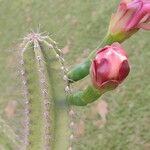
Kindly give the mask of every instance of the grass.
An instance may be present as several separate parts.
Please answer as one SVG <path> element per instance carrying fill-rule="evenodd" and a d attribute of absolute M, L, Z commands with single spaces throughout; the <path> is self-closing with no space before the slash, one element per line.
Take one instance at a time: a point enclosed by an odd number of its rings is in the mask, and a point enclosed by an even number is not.
<path fill-rule="evenodd" d="M 69 66 L 73 66 L 84 58 L 91 50 L 95 48 L 103 37 L 106 31 L 106 27 L 109 21 L 111 14 L 117 5 L 118 1 L 114 0 L 107 1 L 103 0 L 83 0 L 85 1 L 77 0 L 55 0 L 57 1 L 49 0 L 42 1 L 38 0 L 0 0 L 0 70 L 0 114 L 7 122 L 17 134 L 20 134 L 22 109 L 22 105 L 21 82 L 18 72 L 19 68 L 18 45 L 20 43 L 23 36 L 32 29 L 36 29 L 41 24 L 41 31 L 48 31 L 56 41 L 58 41 L 61 48 L 65 47 L 69 42 L 69 51 L 65 56 Z M 83 137 L 77 139 L 76 149 L 83 150 L 150 150 L 150 130 L 149 126 L 150 122 L 150 105 L 149 101 L 150 93 L 150 78 L 149 80 L 150 70 L 149 68 L 150 64 L 149 58 L 150 56 L 149 33 L 144 31 L 140 31 L 123 44 L 124 48 L 128 51 L 131 68 L 130 74 L 126 81 L 122 84 L 118 90 L 106 94 L 101 98 L 109 104 L 109 113 L 107 117 L 107 122 L 105 126 L 101 128 L 96 127 L 93 122 L 96 120 L 95 116 L 89 117 L 91 113 L 91 105 L 87 108 L 75 108 L 78 112 L 79 120 L 82 119 L 85 123 L 85 132 Z M 4 110 L 8 102 L 13 100 L 17 101 L 17 108 L 15 117 L 10 119 L 7 118 Z"/>

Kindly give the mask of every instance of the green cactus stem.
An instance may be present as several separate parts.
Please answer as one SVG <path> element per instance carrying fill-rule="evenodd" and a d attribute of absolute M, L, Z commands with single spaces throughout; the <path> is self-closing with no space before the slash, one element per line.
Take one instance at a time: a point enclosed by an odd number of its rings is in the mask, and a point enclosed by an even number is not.
<path fill-rule="evenodd" d="M 54 100 L 55 106 L 55 126 L 54 130 L 55 134 L 55 139 L 54 146 L 53 150 L 67 150 L 67 149 L 70 145 L 69 137 L 71 133 L 70 134 L 69 126 L 70 116 L 69 118 L 68 112 L 69 108 L 67 103 L 66 102 L 66 97 L 64 91 L 61 90 L 64 89 L 64 82 L 62 79 L 61 73 L 60 70 L 60 64 L 58 63 L 58 59 L 60 58 L 55 59 L 53 59 L 57 57 L 61 54 L 56 54 L 55 52 L 57 51 L 59 53 L 60 51 L 57 47 L 55 51 L 50 51 L 46 48 L 48 48 L 51 46 L 47 43 L 49 42 L 44 41 L 41 45 L 43 51 L 43 55 L 46 62 L 47 62 L 46 65 L 48 71 L 49 81 L 51 85 L 52 89 L 52 96 Z M 54 48 L 56 47 L 54 43 Z M 47 40 L 50 42 L 50 39 Z"/>
<path fill-rule="evenodd" d="M 61 76 L 60 71 L 60 65 L 57 58 L 55 58 L 61 55 L 58 53 L 59 49 L 55 49 L 56 43 L 47 36 L 42 36 L 38 33 L 33 33 L 28 35 L 25 39 L 25 45 L 23 49 L 22 53 L 24 72 L 23 74 L 25 78 L 24 85 L 25 83 L 27 91 L 26 94 L 26 126 L 24 138 L 24 149 L 27 150 L 42 150 L 40 149 L 47 150 L 51 149 L 54 150 L 66 150 L 69 146 L 70 143 L 69 138 L 70 132 L 68 127 L 69 121 L 68 109 L 68 105 L 66 102 L 66 97 L 63 89 L 64 81 L 59 77 Z"/>

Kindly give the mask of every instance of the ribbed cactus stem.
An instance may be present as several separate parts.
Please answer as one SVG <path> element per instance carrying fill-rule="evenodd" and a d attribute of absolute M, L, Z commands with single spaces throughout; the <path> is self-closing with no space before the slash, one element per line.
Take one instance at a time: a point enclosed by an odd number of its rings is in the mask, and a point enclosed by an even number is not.
<path fill-rule="evenodd" d="M 29 131 L 29 120 L 30 122 L 29 117 L 29 103 L 28 90 L 26 78 L 25 73 L 24 62 L 23 57 L 22 55 L 22 59 L 20 63 L 21 65 L 22 70 L 21 71 L 23 86 L 23 92 L 24 102 L 23 100 L 24 108 L 24 118 L 22 124 L 23 124 L 23 128 L 24 128 L 23 132 L 22 136 L 23 134 L 22 144 L 20 148 L 22 150 L 26 150 L 29 143 L 28 139 Z M 28 41 L 22 49 L 21 47 L 21 51 L 24 52 L 28 47 L 31 42 L 32 41 Z"/>
<path fill-rule="evenodd" d="M 34 40 L 34 50 L 37 63 L 39 79 L 40 79 L 40 87 L 41 89 L 43 102 L 42 103 L 43 115 L 44 131 L 44 146 L 45 150 L 49 150 L 50 146 L 49 144 L 50 136 L 49 127 L 50 129 L 50 122 L 49 118 L 50 120 L 49 111 L 49 101 L 50 95 L 47 93 L 49 93 L 48 88 L 48 84 L 47 86 L 48 81 L 47 80 L 47 75 L 46 77 L 47 73 L 46 71 L 45 64 L 43 63 L 47 63 L 44 60 L 43 55 L 42 57 L 42 52 L 38 41 L 36 40 Z"/>
<path fill-rule="evenodd" d="M 27 87 L 27 91 L 25 91 L 26 95 L 26 105 L 27 103 L 25 110 L 26 117 L 25 124 L 25 133 L 24 146 L 25 144 L 24 149 L 30 150 L 34 150 L 40 149 L 47 150 L 51 149 L 50 142 L 51 144 L 50 137 L 52 133 L 50 135 L 50 127 L 51 123 L 50 125 L 50 116 L 53 117 L 52 111 L 49 111 L 50 103 L 52 102 L 50 94 L 50 85 L 46 85 L 48 84 L 47 70 L 46 72 L 45 63 L 42 55 L 42 51 L 40 47 L 39 42 L 40 35 L 36 34 L 32 33 L 34 34 L 29 34 L 27 38 L 29 40 L 23 50 L 23 64 L 25 72 L 23 73 L 25 77 L 24 83 Z"/>
<path fill-rule="evenodd" d="M 64 77 L 66 77 L 67 69 L 64 65 L 64 60 L 62 50 L 57 47 L 56 42 L 52 42 L 50 38 L 48 36 L 47 41 L 45 40 L 41 42 L 43 47 L 46 47 L 50 49 L 52 48 L 52 44 L 51 46 L 50 41 L 53 45 L 53 51 L 51 51 L 47 50 L 43 51 L 43 55 L 47 63 L 47 67 L 49 78 L 53 91 L 52 95 L 55 100 L 55 138 L 54 149 L 52 150 L 59 150 L 59 149 L 63 150 L 67 150 L 70 148 L 72 148 L 72 143 L 70 139 L 69 138 L 70 132 L 69 127 L 69 123 L 70 117 L 68 113 L 69 109 L 69 107 L 67 103 L 66 102 L 66 97 L 63 89 L 63 91 L 62 90 L 66 85 L 67 89 L 68 89 L 68 80 Z M 62 80 L 65 80 L 65 84 L 64 86 L 64 81 Z M 70 92 L 68 90 L 66 92 Z M 62 72 L 59 71 L 61 71 L 62 69 Z M 62 77 L 63 75 L 63 79 Z"/>
<path fill-rule="evenodd" d="M 24 87 L 25 103 L 25 119 L 24 123 L 25 123 L 24 139 L 23 146 L 19 149 L 26 150 L 66 150 L 69 146 L 69 133 L 70 135 L 69 126 L 69 119 L 68 110 L 69 108 L 66 102 L 66 97 L 63 90 L 64 86 L 64 82 L 60 76 L 61 75 L 60 71 L 63 66 L 63 70 L 64 76 L 66 72 L 66 68 L 64 66 L 64 61 L 61 50 L 57 47 L 56 42 L 51 39 L 50 37 L 46 36 L 42 36 L 38 33 L 32 33 L 27 36 L 24 40 L 23 44 L 24 44 L 22 52 L 22 63 L 24 70 L 22 71 Z M 66 78 L 66 85 L 68 80 Z"/>
<path fill-rule="evenodd" d="M 62 72 L 63 74 L 63 79 L 65 82 L 65 91 L 67 96 L 71 94 L 72 92 L 72 90 L 70 86 L 70 82 L 67 76 L 68 70 L 65 65 L 65 62 L 62 50 L 58 48 L 56 42 L 54 41 L 49 37 L 47 37 L 47 41 L 44 41 L 42 42 L 50 48 L 52 47 L 51 43 L 50 45 L 49 42 L 54 44 L 53 45 L 54 52 L 56 52 L 56 56 L 60 63 Z M 75 133 L 74 128 L 75 124 L 74 120 L 75 116 L 76 115 L 74 110 L 72 106 L 70 105 L 68 108 L 69 121 L 70 135 L 68 139 L 69 141 L 69 146 L 67 150 L 73 150 L 73 143 L 75 138 L 74 135 L 74 131 Z M 60 149 L 59 147 L 58 145 L 58 149 Z"/>

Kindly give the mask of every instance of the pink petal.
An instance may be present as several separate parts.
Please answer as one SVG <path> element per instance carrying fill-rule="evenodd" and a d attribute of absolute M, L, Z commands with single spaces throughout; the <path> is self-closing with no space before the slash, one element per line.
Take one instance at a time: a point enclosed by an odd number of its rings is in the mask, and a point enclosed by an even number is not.
<path fill-rule="evenodd" d="M 102 82 L 106 81 L 110 72 L 111 65 L 107 59 L 103 58 L 102 58 L 99 64 L 97 64 L 97 82 L 101 84 Z"/>
<path fill-rule="evenodd" d="M 142 28 L 145 30 L 150 30 L 150 22 L 149 24 L 145 23 L 142 23 L 137 27 Z"/>
<path fill-rule="evenodd" d="M 119 80 L 120 82 L 124 80 L 126 78 L 130 71 L 130 68 L 127 60 L 124 60 L 121 65 L 119 71 Z"/>
<path fill-rule="evenodd" d="M 122 48 L 121 44 L 117 42 L 114 43 L 110 46 Z"/>
<path fill-rule="evenodd" d="M 124 56 L 128 57 L 128 56 L 127 52 L 123 50 L 123 48 L 121 44 L 117 42 L 116 42 L 112 44 L 114 50 L 120 54 L 122 54 Z"/>
<path fill-rule="evenodd" d="M 97 71 L 96 64 L 96 60 L 93 60 L 91 66 L 91 70 L 94 77 L 94 78 L 98 78 L 96 76 L 96 69 Z"/>
<path fill-rule="evenodd" d="M 106 90 L 104 89 L 108 90 L 112 90 L 116 88 L 119 84 L 119 82 L 115 80 L 110 80 L 105 82 L 101 85 L 101 89 L 103 89 Z"/>
<path fill-rule="evenodd" d="M 106 46 L 105 47 L 98 50 L 96 54 L 97 55 L 102 53 L 100 52 L 102 52 L 108 49 L 109 48 L 111 47 L 108 45 Z"/>
<path fill-rule="evenodd" d="M 150 2 L 147 3 L 149 4 L 146 4 L 141 1 L 141 4 L 139 1 L 139 4 L 141 5 L 137 6 L 137 8 L 136 12 L 132 18 L 133 19 L 129 21 L 127 25 L 127 30 L 129 30 L 133 28 L 136 28 L 141 21 L 145 16 L 147 16 L 148 13 L 150 16 Z"/>
<path fill-rule="evenodd" d="M 125 2 L 121 2 L 118 9 L 117 16 L 118 21 L 124 16 L 127 10 L 127 4 Z"/>

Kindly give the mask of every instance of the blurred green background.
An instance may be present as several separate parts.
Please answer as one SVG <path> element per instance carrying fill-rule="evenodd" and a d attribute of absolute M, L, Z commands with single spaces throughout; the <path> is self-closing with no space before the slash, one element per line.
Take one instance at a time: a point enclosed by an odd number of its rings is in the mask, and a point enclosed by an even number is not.
<path fill-rule="evenodd" d="M 59 48 L 63 48 L 68 66 L 73 67 L 77 63 L 81 62 L 88 54 L 92 50 L 97 47 L 98 43 L 102 40 L 106 32 L 110 17 L 110 16 L 114 11 L 118 4 L 119 0 L 42 0 L 0 0 L 0 115 L 11 127 L 19 136 L 21 134 L 22 103 L 22 98 L 21 81 L 19 73 L 19 62 L 20 60 L 18 47 L 25 35 L 33 30 L 36 31 L 39 27 L 41 32 L 47 31 L 59 44 Z M 128 51 L 131 68 L 130 74 L 125 82 L 116 90 L 106 94 L 97 102 L 85 108 L 76 108 L 78 129 L 76 135 L 78 137 L 75 142 L 74 147 L 79 150 L 150 150 L 150 91 L 150 77 L 150 60 L 150 45 L 149 41 L 150 37 L 149 32 L 143 31 L 139 31 L 136 35 L 132 36 L 129 40 L 123 43 L 124 48 Z M 81 82 L 76 85 L 79 88 L 85 86 L 86 82 Z"/>

